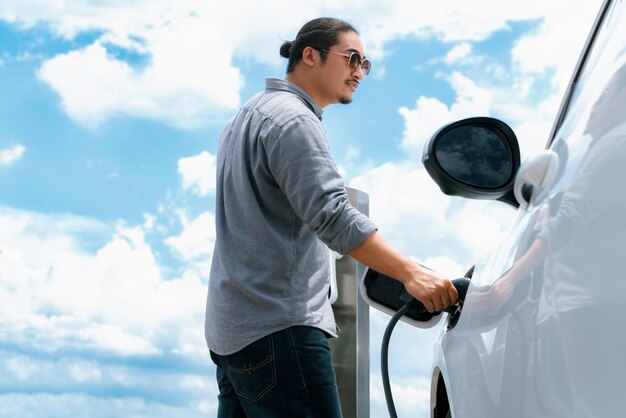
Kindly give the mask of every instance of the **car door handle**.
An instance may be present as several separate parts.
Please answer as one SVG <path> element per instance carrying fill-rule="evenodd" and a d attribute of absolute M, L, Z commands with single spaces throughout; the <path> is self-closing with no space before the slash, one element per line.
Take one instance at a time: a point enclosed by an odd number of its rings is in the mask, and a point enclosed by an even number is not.
<path fill-rule="evenodd" d="M 545 150 L 526 160 L 520 167 L 514 184 L 513 191 L 516 199 L 519 203 L 521 209 L 528 209 L 532 203 L 538 201 L 554 182 L 558 176 L 559 158 L 558 154 L 551 150 Z"/>

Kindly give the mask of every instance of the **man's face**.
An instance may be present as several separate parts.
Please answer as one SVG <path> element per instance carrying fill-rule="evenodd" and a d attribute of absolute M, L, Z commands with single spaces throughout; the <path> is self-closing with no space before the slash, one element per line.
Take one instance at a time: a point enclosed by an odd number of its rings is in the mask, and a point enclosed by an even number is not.
<path fill-rule="evenodd" d="M 316 82 L 318 101 L 319 106 L 323 107 L 329 104 L 336 103 L 349 104 L 352 100 L 352 95 L 357 88 L 364 75 L 360 66 L 354 69 L 350 68 L 347 57 L 339 54 L 349 55 L 353 52 L 357 52 L 362 58 L 366 56 L 363 45 L 358 35 L 353 31 L 341 33 L 339 43 L 330 47 L 325 61 L 320 63 L 318 75 Z"/>

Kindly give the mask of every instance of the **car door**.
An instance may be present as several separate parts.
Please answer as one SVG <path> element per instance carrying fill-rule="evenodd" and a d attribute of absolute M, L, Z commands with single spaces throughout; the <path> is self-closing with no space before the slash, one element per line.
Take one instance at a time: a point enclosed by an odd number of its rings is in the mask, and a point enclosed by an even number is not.
<path fill-rule="evenodd" d="M 477 264 L 474 270 L 472 281 L 460 318 L 456 326 L 448 332 L 443 341 L 452 401 L 453 417 L 524 417 L 524 403 L 529 394 L 524 393 L 527 386 L 524 382 L 531 349 L 538 308 L 538 293 L 543 281 L 540 274 L 531 275 L 518 283 L 512 283 L 506 277 L 506 273 L 536 236 L 544 208 L 539 206 L 528 212 L 520 211 L 509 233 L 483 265 Z"/>

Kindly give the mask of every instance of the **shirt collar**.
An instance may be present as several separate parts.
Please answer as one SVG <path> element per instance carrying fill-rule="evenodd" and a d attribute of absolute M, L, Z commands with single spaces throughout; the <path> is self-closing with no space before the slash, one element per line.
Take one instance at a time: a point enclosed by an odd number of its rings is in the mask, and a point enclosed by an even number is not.
<path fill-rule="evenodd" d="M 322 118 L 323 109 L 319 107 L 309 95 L 301 88 L 295 84 L 283 79 L 273 78 L 266 78 L 266 91 L 286 91 L 295 94 L 301 98 L 311 109 L 317 117 L 321 120 Z"/>

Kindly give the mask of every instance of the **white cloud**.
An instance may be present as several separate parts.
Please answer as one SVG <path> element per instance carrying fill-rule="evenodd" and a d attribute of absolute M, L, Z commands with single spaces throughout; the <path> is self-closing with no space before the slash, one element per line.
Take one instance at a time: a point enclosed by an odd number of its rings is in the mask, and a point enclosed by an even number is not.
<path fill-rule="evenodd" d="M 389 162 L 364 173 L 352 180 L 350 186 L 364 191 L 370 195 L 370 217 L 381 225 L 392 225 L 400 223 L 408 216 L 414 216 L 418 219 L 421 214 L 427 216 L 430 222 L 442 226 L 445 222 L 445 214 L 448 204 L 447 200 L 430 179 L 424 170 L 413 164 L 396 164 Z"/>
<path fill-rule="evenodd" d="M 199 401 L 194 405 L 186 405 L 177 400 L 166 402 L 157 399 L 146 401 L 137 396 L 111 397 L 104 396 L 96 392 L 92 395 L 81 394 L 78 390 L 73 393 L 62 394 L 40 393 L 12 393 L 0 395 L 0 408 L 6 416 L 25 418 L 56 417 L 81 417 L 88 416 L 92 418 L 126 418 L 130 416 L 135 417 L 166 418 L 178 417 L 199 418 L 209 415 L 214 416 L 217 409 L 216 400 L 206 401 Z M 172 381 L 163 380 L 157 383 L 171 389 L 173 385 Z"/>
<path fill-rule="evenodd" d="M 430 403 L 430 382 L 427 378 L 417 379 L 397 379 L 397 374 L 390 372 L 390 381 L 394 404 L 399 417 L 400 416 L 414 417 L 421 416 L 428 416 Z M 385 416 L 387 410 L 381 406 L 386 405 L 384 395 L 381 375 L 373 372 L 370 381 L 370 391 L 374 408 L 372 416 Z M 400 358 L 405 361 L 409 360 L 405 353 L 402 357 L 394 356 L 390 363 L 395 359 L 397 362 Z M 380 409 L 380 415 L 376 413 Z"/>
<path fill-rule="evenodd" d="M 178 171 L 182 178 L 182 186 L 184 190 L 191 190 L 199 196 L 206 196 L 215 192 L 216 182 L 216 156 L 204 150 L 203 152 L 195 156 L 178 159 Z"/>
<path fill-rule="evenodd" d="M 464 42 L 457 45 L 450 50 L 445 56 L 443 61 L 448 65 L 456 63 L 460 61 L 469 56 L 472 52 L 472 45 L 466 42 Z"/>
<path fill-rule="evenodd" d="M 424 260 L 418 259 L 417 261 L 437 271 L 445 273 L 449 278 L 453 279 L 463 277 L 469 267 L 463 259 L 455 260 L 447 256 L 435 256 Z"/>
<path fill-rule="evenodd" d="M 367 2 L 362 8 L 363 12 L 354 16 L 354 21 L 359 23 L 372 55 L 378 57 L 384 55 L 384 45 L 394 39 L 411 37 L 422 38 L 435 37 L 445 42 L 468 41 L 482 41 L 497 31 L 510 30 L 509 23 L 515 21 L 539 20 L 544 19 L 563 24 L 563 12 L 567 9 L 567 13 L 576 17 L 578 22 L 591 22 L 600 7 L 601 1 L 595 0 L 581 8 L 573 7 L 565 0 L 552 1 L 548 4 L 541 0 L 514 0 L 496 6 L 489 0 L 478 0 L 470 2 L 459 0 L 434 3 L 425 8 L 419 3 L 409 0 L 398 0 L 390 3 L 376 0 Z M 567 42 L 569 34 L 582 29 L 573 25 L 563 30 L 562 34 L 556 34 L 562 41 Z M 588 25 L 581 31 L 587 33 Z"/>
<path fill-rule="evenodd" d="M 0 149 L 0 166 L 8 166 L 14 163 L 20 159 L 24 154 L 26 150 L 25 146 L 20 145 L 16 145 L 12 147 L 7 149 Z"/>
<path fill-rule="evenodd" d="M 392 383 L 392 389 L 396 396 L 400 400 L 398 403 L 398 409 L 405 409 L 407 414 L 414 409 L 424 410 L 428 409 L 430 402 L 430 381 L 424 378 L 422 379 L 412 379 L 412 381 L 404 384 L 396 384 Z"/>
<path fill-rule="evenodd" d="M 474 201 L 446 196 L 442 193 L 423 167 L 410 163 L 385 163 L 353 179 L 349 186 L 366 192 L 370 195 L 369 208 L 370 217 L 376 222 L 385 238 L 403 251 L 420 259 L 426 264 L 433 262 L 433 268 L 441 268 L 443 273 L 453 276 L 463 274 L 471 265 L 474 260 L 497 243 L 503 232 L 512 220 L 515 212 L 510 207 L 501 203 Z"/>
<path fill-rule="evenodd" d="M 548 136 L 552 126 L 552 122 L 530 119 L 526 122 L 522 122 L 514 126 L 514 130 L 520 144 L 521 160 L 523 161 L 530 156 L 535 154 L 545 148 L 548 140 Z M 546 112 L 544 113 L 548 114 L 551 112 Z"/>
<path fill-rule="evenodd" d="M 3 208 L 0 212 L 0 225 L 3 233 L 0 239 L 0 279 L 4 285 L 0 288 L 0 312 L 2 333 L 15 343 L 44 351 L 53 351 L 69 349 L 109 352 L 113 355 L 155 355 L 188 344 L 204 347 L 202 337 L 195 330 L 202 328 L 205 286 L 197 274 L 186 274 L 172 280 L 164 280 L 152 249 L 147 243 L 141 228 L 130 228 L 119 225 L 115 228 L 93 221 L 76 217 L 43 215 Z M 85 250 L 77 231 L 93 235 L 102 243 L 96 252 Z"/>
<path fill-rule="evenodd" d="M 41 69 L 39 74 L 42 80 L 50 84 L 52 88 L 62 93 L 63 106 L 67 113 L 80 123 L 94 127 L 106 119 L 123 106 L 122 102 L 127 91 L 134 84 L 129 80 L 133 71 L 126 63 L 109 59 L 104 48 L 98 44 L 94 44 L 81 51 L 73 51 L 67 54 L 58 56 L 46 62 Z M 94 78 L 98 79 L 96 83 L 88 83 Z"/>
<path fill-rule="evenodd" d="M 166 238 L 165 243 L 172 247 L 180 258 L 185 261 L 189 261 L 201 257 L 206 261 L 210 260 L 213 251 L 216 233 L 215 230 L 215 218 L 213 214 L 209 212 L 204 212 L 190 222 L 187 220 L 186 216 L 181 216 L 181 221 L 183 225 L 183 230 L 181 234 L 177 236 Z"/>
<path fill-rule="evenodd" d="M 470 2 L 459 0 L 435 3 L 426 8 L 411 0 L 401 0 L 390 3 L 380 0 L 367 0 L 356 10 L 350 5 L 323 0 L 313 1 L 296 9 L 286 0 L 274 0 L 271 4 L 240 0 L 222 4 L 218 14 L 210 4 L 192 0 L 176 2 L 142 0 L 129 4 L 112 0 L 103 2 L 73 1 L 7 0 L 0 7 L 0 18 L 23 28 L 43 24 L 68 40 L 84 32 L 102 32 L 101 36 L 90 45 L 53 57 L 41 67 L 40 75 L 59 95 L 68 114 L 81 124 L 93 127 L 116 115 L 152 118 L 183 128 L 209 125 L 239 104 L 243 78 L 233 63 L 238 57 L 279 66 L 284 66 L 277 53 L 283 39 L 292 39 L 302 23 L 312 16 L 326 15 L 345 16 L 358 26 L 372 57 L 383 58 L 385 44 L 395 39 L 435 37 L 446 42 L 482 41 L 498 30 L 508 30 L 508 22 L 542 18 L 544 22 L 538 33 L 521 40 L 514 52 L 514 58 L 522 71 L 541 71 L 548 67 L 557 67 L 558 85 L 562 85 L 563 73 L 571 70 L 571 49 L 580 47 L 571 39 L 582 40 L 599 5 L 599 0 L 572 7 L 564 0 L 549 3 L 539 0 L 514 0 L 495 8 L 488 0 Z M 112 46 L 148 57 L 148 64 L 140 69 L 115 56 Z"/>
<path fill-rule="evenodd" d="M 352 145 L 349 145 L 346 154 L 346 158 L 349 160 L 353 160 L 359 157 L 361 153 L 360 149 Z"/>
<path fill-rule="evenodd" d="M 409 109 L 405 107 L 400 107 L 399 112 L 405 119 L 404 135 L 401 146 L 410 156 L 417 160 L 420 160 L 425 143 L 439 128 L 446 124 L 466 117 L 482 115 L 489 115 L 491 107 L 492 94 L 487 90 L 476 85 L 476 83 L 459 72 L 453 72 L 447 79 L 456 93 L 455 102 L 449 107 L 436 98 L 422 96 L 418 98 L 414 109 Z"/>
<path fill-rule="evenodd" d="M 41 77 L 59 93 L 65 108 L 71 116 L 84 125 L 95 126 L 107 118 L 119 114 L 161 119 L 176 126 L 191 127 L 210 122 L 216 110 L 234 107 L 238 102 L 237 92 L 241 85 L 238 70 L 229 64 L 230 49 L 227 43 L 222 43 L 214 32 L 214 26 L 198 23 L 199 18 L 181 1 L 174 7 L 168 7 L 167 2 L 135 2 L 131 5 L 109 2 L 56 2 L 52 5 L 46 2 L 28 1 L 11 4 L 5 3 L 0 11 L 4 18 L 20 26 L 28 27 L 43 24 L 62 36 L 72 38 L 83 32 L 102 32 L 102 36 L 88 46 L 54 57 L 43 65 L 40 72 Z M 150 60 L 146 68 L 132 68 L 125 60 L 114 57 L 114 48 L 121 48 L 130 53 L 142 55 Z M 82 97 L 76 92 L 89 92 Z M 210 54 L 197 53 L 209 50 Z"/>
<path fill-rule="evenodd" d="M 555 75 L 553 81 L 554 86 L 561 91 L 565 88 L 573 73 L 574 68 L 601 3 L 600 1 L 592 1 L 578 4 L 574 7 L 565 7 L 557 3 L 544 6 L 546 17 L 536 31 L 526 34 L 519 39 L 512 51 L 513 62 L 522 73 L 543 73 L 548 68 L 555 68 Z"/>
<path fill-rule="evenodd" d="M 175 33 L 174 39 L 156 40 L 152 52 L 152 62 L 146 68 L 137 69 L 109 54 L 105 45 L 97 42 L 82 49 L 59 55 L 45 62 L 39 71 L 39 77 L 60 94 L 63 106 L 67 113 L 80 124 L 94 128 L 114 115 L 123 115 L 161 120 L 181 128 L 194 128 L 212 123 L 221 111 L 232 109 L 239 104 L 238 91 L 242 84 L 239 70 L 229 65 L 219 65 L 227 60 L 218 57 L 229 52 L 216 45 L 211 50 L 215 61 L 197 59 L 198 53 L 189 49 L 200 47 L 198 38 Z M 175 49 L 170 43 L 194 42 L 198 45 Z M 195 30 L 198 25 L 188 25 L 184 30 Z M 206 43 L 210 45 L 210 40 L 202 39 Z"/>
<path fill-rule="evenodd" d="M 202 333 L 206 290 L 205 279 L 196 273 L 193 266 L 169 281 L 162 277 L 160 264 L 141 227 L 129 227 L 120 222 L 114 226 L 90 219 L 69 215 L 47 215 L 0 207 L 0 313 L 0 334 L 3 342 L 0 346 L 0 386 L 16 393 L 0 395 L 0 409 L 12 416 L 81 416 L 86 412 L 107 411 L 100 416 L 123 417 L 133 410 L 138 416 L 198 416 L 215 409 L 215 399 L 206 400 L 207 393 L 218 393 L 206 359 L 208 354 Z M 127 397 L 103 399 L 102 395 L 122 390 Z M 174 361 L 178 365 L 170 369 L 167 364 Z M 55 393 L 45 397 L 36 393 Z M 45 405 L 40 411 L 35 405 Z"/>
<path fill-rule="evenodd" d="M 453 239 L 460 243 L 467 253 L 472 255 L 474 260 L 481 255 L 490 250 L 502 239 L 503 235 L 513 220 L 516 212 L 512 206 L 500 202 L 488 201 L 467 201 L 465 205 L 459 210 L 451 214 L 448 225 L 450 227 L 448 231 L 451 240 Z M 466 268 L 471 267 L 466 264 Z"/>
<path fill-rule="evenodd" d="M 103 32 L 101 36 L 89 45 L 54 57 L 44 63 L 39 72 L 40 77 L 59 94 L 64 108 L 75 121 L 89 127 L 96 127 L 109 118 L 118 115 L 155 119 L 182 128 L 191 128 L 210 125 L 228 113 L 239 104 L 239 92 L 244 84 L 240 72 L 233 64 L 237 33 L 241 26 L 233 27 L 222 13 L 215 13 L 210 4 L 194 1 L 184 1 L 173 4 L 165 1 L 136 1 L 132 5 L 115 2 L 56 2 L 53 7 L 45 1 L 5 2 L 0 9 L 0 16 L 19 26 L 46 25 L 59 35 L 71 39 L 81 33 Z M 144 64 L 133 65 L 133 61 L 118 57 L 115 52 L 121 48 L 125 52 L 143 57 Z"/>
<path fill-rule="evenodd" d="M 405 131 L 402 148 L 416 158 L 421 155 L 423 143 L 442 125 L 469 116 L 495 116 L 510 124 L 517 134 L 523 158 L 542 149 L 545 145 L 564 92 L 601 2 L 596 0 L 574 8 L 560 2 L 545 4 L 534 1 L 522 3 L 510 2 L 499 11 L 492 10 L 486 5 L 471 3 L 487 17 L 496 21 L 505 20 L 537 19 L 537 26 L 516 40 L 511 51 L 512 66 L 505 67 L 493 57 L 474 54 L 470 42 L 462 42 L 451 49 L 443 59 L 447 64 L 464 64 L 464 74 L 454 73 L 448 79 L 456 94 L 455 102 L 449 107 L 434 97 L 418 97 L 415 109 L 401 108 L 400 112 L 405 118 Z"/>

